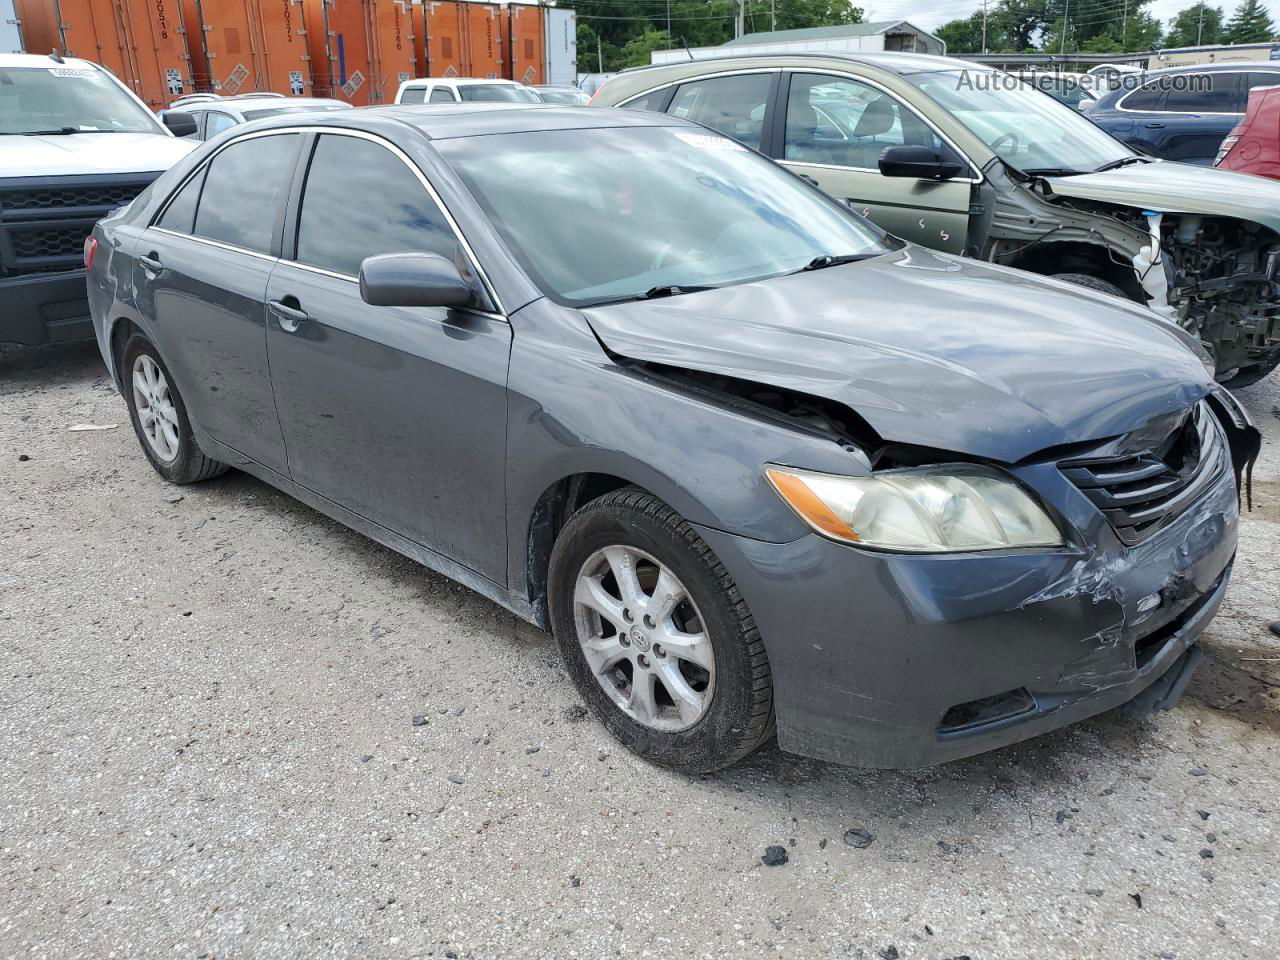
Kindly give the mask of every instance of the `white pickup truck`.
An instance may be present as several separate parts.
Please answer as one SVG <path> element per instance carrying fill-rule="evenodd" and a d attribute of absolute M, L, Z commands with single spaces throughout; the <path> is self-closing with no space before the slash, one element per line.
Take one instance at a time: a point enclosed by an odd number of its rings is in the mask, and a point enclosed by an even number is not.
<path fill-rule="evenodd" d="M 129 202 L 163 171 L 198 145 L 193 141 L 176 138 L 133 93 L 100 65 L 78 59 L 20 54 L 0 54 L 0 340 L 32 345 L 92 337 L 83 266 L 83 244 L 94 223 L 110 211 Z"/>

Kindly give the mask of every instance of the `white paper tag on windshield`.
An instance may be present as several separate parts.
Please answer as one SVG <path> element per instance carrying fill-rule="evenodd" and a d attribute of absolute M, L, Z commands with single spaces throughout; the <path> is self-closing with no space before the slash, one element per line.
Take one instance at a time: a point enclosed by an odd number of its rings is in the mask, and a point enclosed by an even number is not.
<path fill-rule="evenodd" d="M 676 130 L 675 134 L 678 138 L 697 149 L 712 150 L 723 150 L 735 152 L 746 152 L 746 147 L 739 143 L 726 137 L 682 131 Z"/>
<path fill-rule="evenodd" d="M 67 68 L 53 68 L 49 70 L 55 77 L 74 78 L 91 78 L 96 75 L 95 71 L 83 69 Z"/>

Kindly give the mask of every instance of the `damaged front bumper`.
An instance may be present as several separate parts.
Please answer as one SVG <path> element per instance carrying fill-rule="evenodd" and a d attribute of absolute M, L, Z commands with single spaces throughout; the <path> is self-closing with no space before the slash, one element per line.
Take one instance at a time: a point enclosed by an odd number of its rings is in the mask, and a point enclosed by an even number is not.
<path fill-rule="evenodd" d="M 699 531 L 735 578 L 765 639 L 773 674 L 780 746 L 791 752 L 858 766 L 913 767 L 957 759 L 1023 740 L 1124 704 L 1187 663 L 1182 659 L 1215 614 L 1227 587 L 1237 539 L 1238 496 L 1232 470 L 1224 467 L 1192 506 L 1139 544 L 1125 545 L 1095 505 L 1052 462 L 1015 468 L 1012 472 L 1042 497 L 1080 537 L 1067 551 L 927 555 L 872 553 L 811 536 L 789 543 L 763 543 L 704 528 Z"/>

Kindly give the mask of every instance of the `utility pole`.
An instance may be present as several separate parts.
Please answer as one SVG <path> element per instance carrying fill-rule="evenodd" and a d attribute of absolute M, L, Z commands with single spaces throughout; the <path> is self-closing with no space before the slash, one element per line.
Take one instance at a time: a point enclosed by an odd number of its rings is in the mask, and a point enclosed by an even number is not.
<path fill-rule="evenodd" d="M 1127 49 L 1127 0 L 1123 0 L 1122 13 L 1122 49 Z"/>
<path fill-rule="evenodd" d="M 1064 13 L 1062 29 L 1062 34 L 1060 46 L 1060 56 L 1065 54 L 1065 46 L 1069 20 L 1069 0 L 1065 0 Z"/>
<path fill-rule="evenodd" d="M 671 11 L 670 0 L 667 0 L 666 7 L 667 48 L 671 49 L 673 42 L 671 28 Z"/>
<path fill-rule="evenodd" d="M 735 37 L 740 37 L 744 35 L 745 31 L 745 18 L 746 0 L 738 0 L 738 11 L 735 26 Z"/>
<path fill-rule="evenodd" d="M 602 46 L 601 36 L 597 34 L 598 71 L 599 73 L 604 73 L 603 65 Z"/>
<path fill-rule="evenodd" d="M 1202 0 L 1199 4 L 1198 33 L 1197 31 L 1197 46 L 1201 46 L 1202 40 L 1205 4 Z"/>
<path fill-rule="evenodd" d="M 981 48 L 984 55 L 988 53 L 987 36 L 987 28 L 988 22 L 987 18 L 988 8 L 988 0 L 983 0 L 982 7 L 982 39 Z"/>
<path fill-rule="evenodd" d="M 776 0 L 770 0 L 770 27 L 771 31 L 776 31 L 777 28 L 776 23 Z"/>

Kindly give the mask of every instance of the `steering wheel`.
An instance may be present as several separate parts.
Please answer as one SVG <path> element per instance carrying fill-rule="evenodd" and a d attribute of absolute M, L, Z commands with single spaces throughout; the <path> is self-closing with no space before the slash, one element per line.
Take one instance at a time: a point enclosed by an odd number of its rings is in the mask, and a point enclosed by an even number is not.
<path fill-rule="evenodd" d="M 989 145 L 993 152 L 999 153 L 1001 145 L 1008 141 L 1012 143 L 1012 153 L 1016 154 L 1020 145 L 1020 141 L 1016 133 L 1009 131 L 999 136 Z"/>

